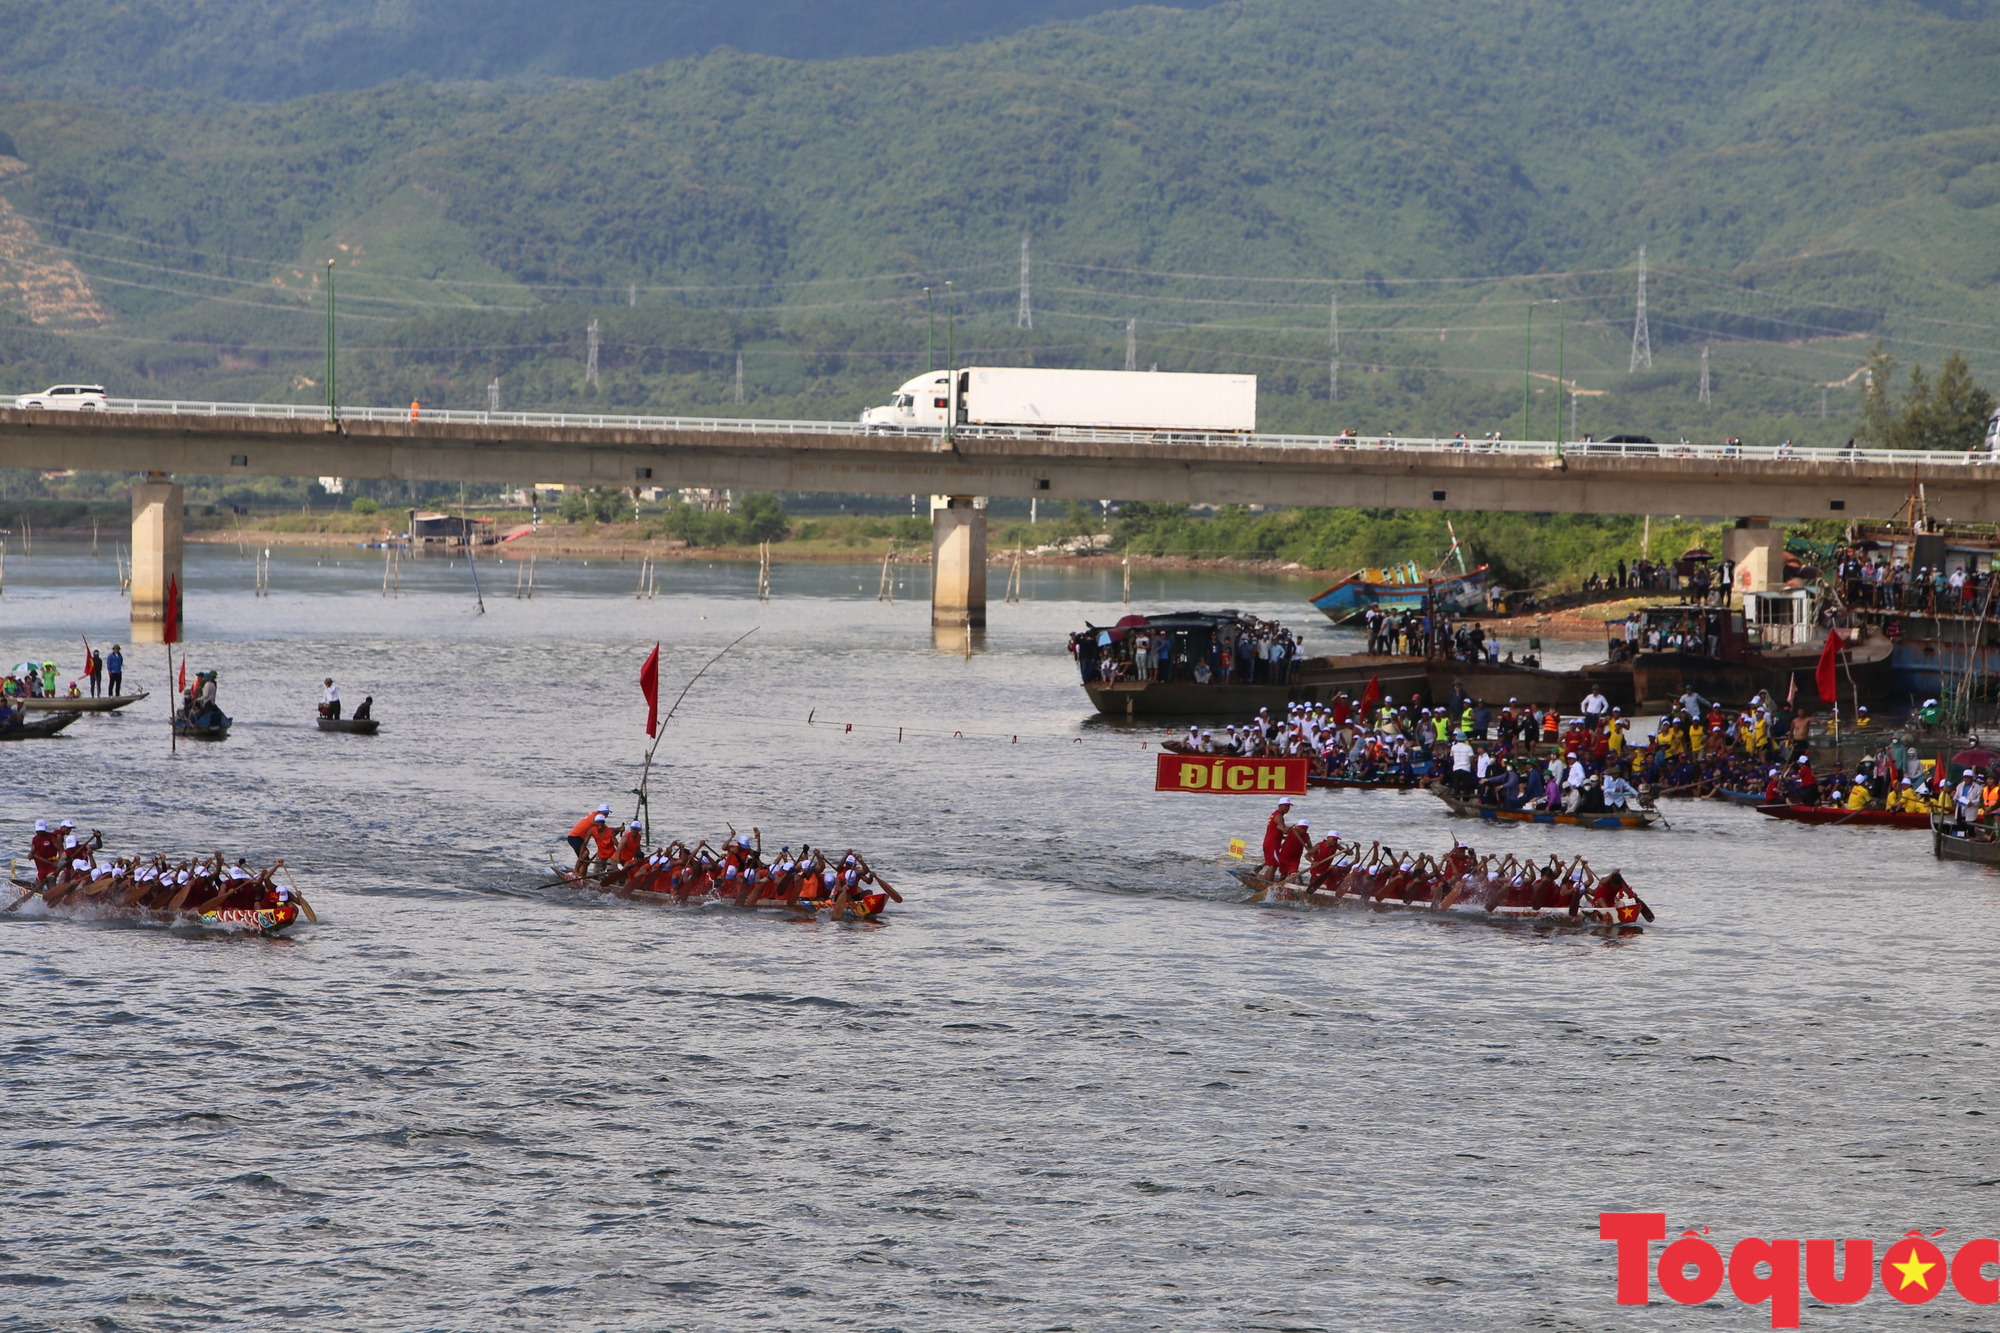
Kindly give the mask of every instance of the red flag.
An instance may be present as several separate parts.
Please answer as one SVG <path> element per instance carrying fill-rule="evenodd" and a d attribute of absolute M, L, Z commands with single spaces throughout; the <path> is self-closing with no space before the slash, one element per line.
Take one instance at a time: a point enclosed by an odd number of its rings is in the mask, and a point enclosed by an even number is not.
<path fill-rule="evenodd" d="M 180 667 L 178 688 L 180 692 L 185 693 L 188 689 L 186 672 L 185 667 L 185 659 L 183 658 Z"/>
<path fill-rule="evenodd" d="M 181 594 L 176 577 L 170 576 L 167 592 L 163 630 L 163 643 L 172 644 L 180 641 L 181 621 Z"/>
<path fill-rule="evenodd" d="M 1816 668 L 1815 683 L 1822 702 L 1832 705 L 1836 699 L 1836 658 L 1845 643 L 1836 629 L 1830 629 Z"/>
<path fill-rule="evenodd" d="M 1360 700 L 1360 707 L 1364 720 L 1369 716 L 1374 708 L 1381 703 L 1383 697 L 1379 683 L 1379 675 L 1372 675 Z"/>
<path fill-rule="evenodd" d="M 649 738 L 656 736 L 658 721 L 659 668 L 659 646 L 657 643 L 643 665 L 639 677 L 639 683 L 648 704 L 648 717 L 646 725 L 646 733 Z"/>

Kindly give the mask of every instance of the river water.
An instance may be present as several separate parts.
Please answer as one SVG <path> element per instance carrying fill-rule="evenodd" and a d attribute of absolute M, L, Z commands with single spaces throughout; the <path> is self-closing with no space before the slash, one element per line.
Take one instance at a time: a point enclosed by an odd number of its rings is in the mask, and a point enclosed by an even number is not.
<path fill-rule="evenodd" d="M 1224 872 L 1229 837 L 1259 837 L 1263 803 L 1152 793 L 1157 732 L 1091 722 L 1063 635 L 1121 612 L 1116 574 L 1027 570 L 1022 604 L 994 603 L 983 644 L 933 642 L 921 569 L 885 605 L 874 567 L 778 565 L 768 606 L 745 565 L 663 564 L 657 599 L 635 600 L 636 565 L 540 561 L 534 599 L 516 599 L 514 569 L 484 565 L 482 615 L 464 561 L 405 562 L 399 598 L 383 598 L 380 554 L 275 552 L 269 598 L 234 547 L 188 553 L 190 660 L 219 669 L 232 738 L 169 752 L 161 648 L 131 651 L 127 680 L 156 690 L 128 716 L 83 719 L 59 740 L 0 747 L 0 819 L 18 855 L 37 816 L 103 828 L 111 848 L 286 856 L 322 919 L 279 941 L 45 919 L 34 906 L 1 918 L 0 1329 L 909 1329 L 1758 1328 L 1744 1306 L 1617 1308 L 1599 1209 L 1664 1210 L 1674 1231 L 1876 1238 L 1919 1226 L 1994 1235 L 2000 1154 L 1993 1039 L 2000 880 L 1978 868 L 1934 863 L 1921 834 L 1775 827 L 1748 809 L 1673 803 L 1671 831 L 1468 830 L 1423 795 L 1316 793 L 1302 801 L 1315 826 L 1405 847 L 1587 852 L 1600 870 L 1619 864 L 1659 914 L 1656 927 L 1620 943 L 1450 922 L 1249 907 Z M 636 670 L 656 639 L 669 695 L 722 646 L 756 628 L 688 694 L 655 769 L 655 831 L 715 837 L 728 825 L 864 851 L 909 901 L 873 927 L 633 905 L 537 887 L 562 832 L 600 798 L 629 811 L 644 737 Z M 110 556 L 45 543 L 6 564 L 0 657 L 72 660 L 126 631 Z M 1240 605 L 1311 629 L 1310 652 L 1349 642 L 1313 624 L 1297 581 L 1181 574 L 1137 580 L 1134 610 Z M 321 736 L 310 720 L 323 675 L 376 700 L 379 737 Z M 1806 1309 L 1808 1327 L 1875 1328 L 1888 1302 L 1880 1291 L 1859 1307 Z M 1902 1317 L 1967 1327 L 1975 1312 L 1952 1296 Z"/>

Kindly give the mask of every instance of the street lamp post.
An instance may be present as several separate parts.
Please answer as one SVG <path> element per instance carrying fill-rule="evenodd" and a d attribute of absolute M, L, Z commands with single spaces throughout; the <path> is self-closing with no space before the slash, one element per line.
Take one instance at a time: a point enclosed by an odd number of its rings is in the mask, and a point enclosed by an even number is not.
<path fill-rule="evenodd" d="M 1531 301 L 1528 305 L 1526 331 L 1524 346 L 1523 428 L 1521 437 L 1524 442 L 1529 438 L 1531 349 L 1532 345 L 1532 314 L 1535 303 Z"/>
<path fill-rule="evenodd" d="M 329 424 L 338 424 L 336 376 L 337 367 L 335 309 L 335 261 L 330 258 L 327 262 L 326 287 L 327 321 L 326 340 L 325 394 Z"/>

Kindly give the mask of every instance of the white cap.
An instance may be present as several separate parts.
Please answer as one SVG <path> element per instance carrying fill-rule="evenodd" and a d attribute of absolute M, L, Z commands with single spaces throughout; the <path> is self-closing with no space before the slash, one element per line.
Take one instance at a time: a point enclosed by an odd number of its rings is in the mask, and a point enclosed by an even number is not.
<path fill-rule="evenodd" d="M 601 811 L 593 815 L 593 823 L 606 823 L 607 819 L 606 814 Z"/>
<path fill-rule="evenodd" d="M 1292 804 L 1292 798 L 1288 795 L 1279 797 L 1278 805 L 1287 806 Z"/>
<path fill-rule="evenodd" d="M 35 823 L 35 831 L 40 832 L 47 831 L 47 823 L 45 819 L 38 819 Z"/>
<path fill-rule="evenodd" d="M 74 822 L 66 818 L 65 820 L 61 821 L 60 828 L 68 829 L 75 827 Z"/>
<path fill-rule="evenodd" d="M 633 830 L 643 830 L 643 825 L 641 821 L 634 821 L 630 823 L 629 828 Z"/>
<path fill-rule="evenodd" d="M 611 812 L 612 806 L 608 803 L 602 803 L 596 808 L 599 812 L 607 814 Z"/>
<path fill-rule="evenodd" d="M 1309 818 L 1301 818 L 1298 822 L 1297 827 L 1304 828 L 1309 827 L 1310 822 Z"/>

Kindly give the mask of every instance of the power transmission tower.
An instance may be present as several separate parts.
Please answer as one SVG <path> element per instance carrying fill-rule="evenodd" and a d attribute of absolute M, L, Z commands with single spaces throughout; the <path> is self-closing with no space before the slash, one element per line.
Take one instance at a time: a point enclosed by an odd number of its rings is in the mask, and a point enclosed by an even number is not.
<path fill-rule="evenodd" d="M 498 412 L 500 408 L 500 379 L 496 376 L 490 380 L 488 387 L 488 412 Z"/>
<path fill-rule="evenodd" d="M 1136 319 L 1128 319 L 1126 333 L 1125 371 L 1136 371 Z"/>
<path fill-rule="evenodd" d="M 1021 267 L 1019 305 L 1017 316 L 1017 329 L 1031 330 L 1033 326 L 1030 293 L 1030 239 L 1024 235 L 1021 246 Z"/>
<path fill-rule="evenodd" d="M 735 402 L 738 406 L 744 403 L 744 364 L 742 351 L 736 352 L 735 371 Z"/>
<path fill-rule="evenodd" d="M 587 326 L 587 357 L 585 377 L 587 385 L 595 387 L 599 385 L 599 326 L 597 320 L 592 319 Z"/>
<path fill-rule="evenodd" d="M 636 307 L 636 283 L 628 284 L 628 306 Z"/>
<path fill-rule="evenodd" d="M 1330 372 L 1330 380 L 1329 395 L 1330 401 L 1337 401 L 1338 395 L 1338 379 L 1339 361 L 1337 357 L 1329 362 Z"/>
<path fill-rule="evenodd" d="M 1701 357 L 1701 369 L 1698 399 L 1701 406 L 1709 406 L 1712 400 L 1709 368 L 1710 360 L 1710 350 L 1707 344 L 1703 346 Z"/>
<path fill-rule="evenodd" d="M 1653 365 L 1646 305 L 1646 248 L 1642 245 L 1639 250 L 1636 316 L 1628 374 L 1642 365 L 1650 369 Z"/>

